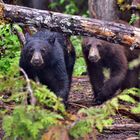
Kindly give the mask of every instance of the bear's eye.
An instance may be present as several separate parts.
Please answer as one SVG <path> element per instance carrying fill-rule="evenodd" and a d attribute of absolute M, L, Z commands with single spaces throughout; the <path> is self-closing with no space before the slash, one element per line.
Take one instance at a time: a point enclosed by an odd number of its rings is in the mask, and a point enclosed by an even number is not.
<path fill-rule="evenodd" d="M 102 47 L 102 45 L 100 44 L 98 44 L 97 47 Z"/>
<path fill-rule="evenodd" d="M 47 51 L 46 50 L 45 48 L 42 48 L 41 51 L 43 54 Z"/>
<path fill-rule="evenodd" d="M 88 50 L 91 48 L 91 44 L 89 44 L 86 46 L 86 50 L 87 48 Z"/>
<path fill-rule="evenodd" d="M 29 50 L 29 53 L 33 53 L 34 51 L 33 47 L 32 49 L 31 47 Z"/>

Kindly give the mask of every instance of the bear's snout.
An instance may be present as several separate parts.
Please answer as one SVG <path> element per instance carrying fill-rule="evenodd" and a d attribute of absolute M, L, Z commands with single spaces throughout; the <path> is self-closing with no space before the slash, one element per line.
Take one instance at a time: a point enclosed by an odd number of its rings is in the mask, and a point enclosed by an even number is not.
<path fill-rule="evenodd" d="M 32 55 L 31 61 L 30 61 L 33 66 L 37 66 L 38 67 L 44 64 L 44 62 L 42 56 L 40 52 L 34 52 L 33 57 Z"/>

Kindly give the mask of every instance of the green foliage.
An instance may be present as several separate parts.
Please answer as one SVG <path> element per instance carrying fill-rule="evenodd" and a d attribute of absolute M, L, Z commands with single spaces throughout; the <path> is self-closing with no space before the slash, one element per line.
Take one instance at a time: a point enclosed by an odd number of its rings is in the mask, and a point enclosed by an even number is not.
<path fill-rule="evenodd" d="M 119 96 L 118 94 L 118 98 L 121 98 L 121 96 L 128 95 L 140 96 L 140 89 L 138 88 L 131 88 L 129 89 L 125 89 Z"/>
<path fill-rule="evenodd" d="M 0 25 L 0 60 L 1 58 L 0 65 L 0 72 L 3 72 L 5 75 L 6 73 L 10 67 L 12 65 L 14 65 L 12 64 L 16 62 L 14 61 L 17 61 L 19 57 L 19 53 L 20 47 L 18 46 L 20 46 L 17 36 L 13 34 L 12 29 L 10 25 L 10 24 L 6 25 Z M 15 59 L 16 57 L 16 60 Z"/>
<path fill-rule="evenodd" d="M 80 57 L 81 58 L 77 58 L 74 68 L 74 76 L 79 76 L 84 72 L 86 71 L 86 67 L 85 63 L 84 58 Z"/>
<path fill-rule="evenodd" d="M 135 114 L 140 114 L 140 103 L 136 101 L 132 98 L 134 96 L 140 98 L 140 89 L 136 88 L 130 88 L 132 89 L 124 90 L 123 94 L 128 96 L 130 96 L 125 99 L 123 97 L 123 101 L 126 101 L 127 99 L 127 102 L 133 103 L 133 107 L 131 108 L 131 112 Z M 122 101 L 122 98 L 121 99 Z"/>
<path fill-rule="evenodd" d="M 2 126 L 5 131 L 5 134 L 4 139 L 8 139 L 7 138 L 10 140 L 16 139 L 27 140 L 37 140 L 41 138 L 41 134 L 43 134 L 43 132 L 51 126 L 55 124 L 57 124 L 58 120 L 57 122 L 58 119 L 63 119 L 62 116 L 59 115 L 55 113 L 45 110 L 44 110 L 39 107 L 29 106 L 29 105 L 27 106 L 19 106 L 15 107 L 14 111 L 13 111 L 12 115 L 8 116 L 10 115 L 5 116 L 3 120 L 3 126 Z"/>
<path fill-rule="evenodd" d="M 12 94 L 11 99 L 10 97 L 9 101 L 14 99 L 16 101 L 17 101 L 16 98 L 17 99 L 15 95 L 19 92 L 20 91 L 19 87 L 22 87 L 23 83 L 24 83 L 23 80 L 17 80 L 21 78 L 22 77 L 18 77 L 19 75 L 19 67 L 18 67 L 20 52 L 20 45 L 17 37 L 12 31 L 11 25 L 7 24 L 9 25 L 0 25 L 0 60 L 0 95 L 1 100 L 5 100 L 3 98 L 3 93 L 5 93 Z M 16 95 L 20 96 L 20 94 L 18 94 Z"/>
<path fill-rule="evenodd" d="M 40 106 L 36 106 L 24 105 L 27 98 L 28 92 L 26 88 L 27 83 L 26 82 L 22 76 L 19 76 L 19 67 L 20 45 L 18 41 L 16 36 L 11 32 L 11 28 L 10 25 L 6 25 L 1 27 L 1 34 L 2 39 L 0 43 L 4 42 L 0 46 L 3 50 L 3 46 L 6 46 L 5 50 L 2 54 L 1 52 L 0 69 L 0 100 L 4 103 L 11 104 L 15 105 L 13 109 L 13 111 L 5 109 L 5 111 L 0 110 L 0 114 L 2 114 L 3 120 L 3 128 L 5 132 L 5 136 L 4 139 L 24 139 L 22 140 L 29 139 L 39 139 L 44 131 L 45 130 L 52 125 L 56 124 L 58 119 L 62 119 L 63 117 L 57 113 L 54 113 L 57 112 L 62 112 L 61 114 L 65 112 L 64 106 L 61 102 L 61 100 L 56 97 L 53 93 L 48 90 L 47 90 L 45 86 L 38 85 L 33 82 L 30 82 L 33 89 L 33 91 L 37 99 L 37 104 Z M 45 110 L 43 106 L 47 107 L 46 106 L 54 110 L 54 112 L 53 111 Z M 4 115 L 7 111 L 9 115 Z M 5 64 L 5 59 L 8 63 Z M 5 95 L 7 96 L 5 99 Z M 19 106 L 17 105 L 22 104 Z"/>
<path fill-rule="evenodd" d="M 70 130 L 70 135 L 74 137 L 75 138 L 83 137 L 87 134 L 91 132 L 92 132 L 93 128 L 97 127 L 96 128 L 101 132 L 102 132 L 103 128 L 108 125 L 111 125 L 113 123 L 113 119 L 109 116 L 112 114 L 114 114 L 114 108 L 112 112 L 112 107 L 111 109 L 107 108 L 110 106 L 104 106 L 100 108 L 92 107 L 88 108 L 90 109 L 80 109 L 78 113 L 78 114 L 82 114 L 83 116 L 87 116 L 82 118 L 81 118 Z"/>
<path fill-rule="evenodd" d="M 95 128 L 96 127 L 97 127 L 101 133 L 102 129 L 103 131 L 103 127 L 110 124 L 111 126 L 112 122 L 112 118 L 111 120 L 110 115 L 113 115 L 114 113 L 114 109 L 112 112 L 112 107 L 108 105 L 104 106 L 100 108 L 98 108 L 92 107 L 88 109 L 82 109 L 78 112 L 80 113 L 84 113 L 85 116 L 86 114 L 88 118 L 92 118 L 92 120 L 94 123 L 93 122 Z"/>
<path fill-rule="evenodd" d="M 69 4 L 67 5 L 66 5 L 65 9 L 65 13 L 70 14 L 74 14 L 78 12 L 78 9 L 74 0 L 71 0 Z"/>
<path fill-rule="evenodd" d="M 17 67 L 11 67 L 8 72 L 9 75 L 5 76 L 2 77 L 2 85 L 0 85 L 0 92 L 6 92 L 7 94 L 8 90 L 11 94 L 10 98 L 4 99 L 3 98 L 3 94 L 1 97 L 1 101 L 9 103 L 14 101 L 17 102 L 18 100 L 18 104 L 21 104 L 21 106 L 16 105 L 14 109 L 12 114 L 3 116 L 3 128 L 5 132 L 5 137 L 3 138 L 11 140 L 16 139 L 38 140 L 46 129 L 47 129 L 51 126 L 57 123 L 57 120 L 63 119 L 62 115 L 60 115 L 54 112 L 60 112 L 64 114 L 65 113 L 65 109 L 63 104 L 62 104 L 60 99 L 59 99 L 51 92 L 44 86 L 38 85 L 36 83 L 32 82 L 32 84 L 33 92 L 37 99 L 37 102 L 38 106 L 23 105 L 22 103 L 24 103 L 27 98 L 27 93 L 28 95 L 27 89 L 24 88 L 26 84 L 26 81 L 22 78 L 18 76 L 14 76 L 18 73 L 19 73 L 18 68 L 15 72 L 14 69 Z M 52 109 L 53 109 L 52 112 L 46 109 L 43 108 L 45 107 Z M 7 79 L 3 82 L 3 77 Z"/>
<path fill-rule="evenodd" d="M 68 14 L 74 14 L 79 11 L 78 10 L 78 9 L 74 0 L 69 1 L 65 0 L 61 0 L 59 1 L 55 1 L 57 2 L 50 3 L 49 7 L 53 9 L 58 8 L 59 8 L 60 4 L 63 8 L 64 6 L 64 11 L 62 11 Z"/>
<path fill-rule="evenodd" d="M 136 88 L 129 88 L 131 89 L 126 89 L 120 94 L 114 98 L 110 101 L 108 101 L 106 105 L 109 106 L 110 106 L 116 110 L 120 109 L 124 109 L 128 110 L 129 108 L 130 107 L 126 108 L 124 108 L 124 106 L 126 107 L 125 104 L 126 103 L 130 105 L 132 105 L 130 109 L 130 113 L 131 112 L 135 114 L 140 114 L 140 109 L 139 111 L 140 103 L 136 100 L 135 100 L 136 96 L 138 98 L 140 98 L 140 89 Z M 119 102 L 122 101 L 123 103 L 123 104 Z M 135 98 L 133 98 L 134 96 Z"/>
<path fill-rule="evenodd" d="M 91 133 L 93 129 L 94 128 L 96 128 L 100 131 L 98 132 L 102 132 L 102 131 L 105 126 L 112 125 L 113 121 L 113 118 L 110 116 L 116 115 L 116 110 L 120 109 L 124 109 L 128 110 L 127 106 L 122 106 L 122 103 L 121 105 L 120 100 L 126 103 L 130 103 L 133 104 L 130 111 L 135 114 L 140 114 L 140 103 L 134 100 L 131 96 L 133 95 L 140 97 L 140 89 L 135 88 L 131 88 L 131 89 L 124 90 L 122 93 L 110 100 L 105 103 L 106 104 L 100 107 L 91 107 L 87 109 L 80 109 L 78 113 L 80 117 L 81 115 L 82 117 L 76 121 L 74 126 L 70 129 L 70 135 L 74 137 L 75 138 L 83 137 L 89 133 Z M 124 107 L 126 108 L 121 108 Z"/>
<path fill-rule="evenodd" d="M 82 50 L 82 45 L 81 47 L 82 39 L 80 37 L 72 36 L 71 39 L 72 43 L 75 48 L 76 52 L 76 61 L 74 67 L 74 76 L 79 76 L 84 72 L 86 71 L 86 66 L 85 61 L 83 57 Z"/>
<path fill-rule="evenodd" d="M 51 8 L 51 10 L 56 11 L 57 11 L 68 14 L 74 14 L 72 15 L 77 14 L 79 14 L 85 16 L 89 15 L 88 14 L 88 10 L 87 12 L 88 8 L 88 6 L 86 5 L 83 6 L 83 4 L 85 4 L 84 0 L 78 1 L 72 0 L 68 1 L 70 0 L 57 0 L 53 1 L 53 2 L 49 4 L 49 8 Z M 82 9 L 81 11 L 81 7 L 82 5 Z"/>
<path fill-rule="evenodd" d="M 82 137 L 83 137 L 89 133 L 92 132 L 93 122 L 91 119 L 84 119 L 86 120 L 81 120 L 78 122 L 71 128 L 69 132 L 71 136 L 72 136 L 77 139 L 77 138 Z"/>
<path fill-rule="evenodd" d="M 130 18 L 129 24 L 132 24 L 136 22 L 136 21 L 140 19 L 140 17 L 134 14 L 131 15 L 131 20 Z"/>
<path fill-rule="evenodd" d="M 131 111 L 132 113 L 136 114 L 140 114 L 140 103 L 138 104 L 137 105 L 137 106 L 132 108 Z"/>
<path fill-rule="evenodd" d="M 127 102 L 134 103 L 135 103 L 135 100 L 131 97 L 128 95 L 124 95 L 126 94 L 119 96 L 119 99 Z"/>
<path fill-rule="evenodd" d="M 62 99 L 58 98 L 55 94 L 48 89 L 47 88 L 46 86 L 40 86 L 42 85 L 38 86 L 40 85 L 37 86 L 34 82 L 35 86 L 34 94 L 38 101 L 41 105 L 46 106 L 50 108 L 54 109 L 54 111 L 59 111 L 63 113 L 65 113 L 65 108 L 63 104 L 62 103 Z"/>
<path fill-rule="evenodd" d="M 23 85 L 24 87 L 25 82 L 22 77 L 19 77 L 19 69 L 17 65 L 12 65 L 14 66 L 11 66 L 8 70 L 6 75 L 4 75 L 0 74 L 0 83 L 1 81 L 0 88 L 0 99 L 5 102 L 12 102 L 10 101 L 18 102 L 23 100 L 25 96 L 22 95 L 26 94 L 24 95 L 28 94 L 23 90 Z M 4 94 L 7 95 L 5 94 L 9 94 L 11 95 L 8 99 L 4 99 Z"/>
<path fill-rule="evenodd" d="M 119 103 L 120 100 L 126 103 L 132 104 L 131 109 L 130 107 L 130 112 L 131 112 L 137 115 L 138 114 L 140 114 L 140 103 L 139 102 L 135 100 L 135 98 L 139 98 L 140 98 L 140 89 L 136 88 L 132 88 L 124 90 L 121 94 L 114 98 L 117 102 L 115 104 L 116 108 L 117 106 L 116 110 L 117 110 L 123 106 Z M 134 98 L 132 97 L 136 97 Z M 127 109 L 126 107 L 125 109 Z"/>
<path fill-rule="evenodd" d="M 95 126 L 101 133 L 103 129 L 103 128 L 108 125 L 111 125 L 113 123 L 113 119 L 110 116 L 115 114 L 115 112 L 114 108 L 110 105 L 106 104 L 108 105 L 103 106 L 99 108 L 100 107 L 91 107 L 87 109 L 80 109 L 78 113 L 80 116 L 80 114 L 86 117 L 81 118 L 75 125 L 75 126 L 71 128 L 70 132 L 70 136 L 71 135 L 75 138 L 83 137 L 84 136 L 92 131 Z"/>

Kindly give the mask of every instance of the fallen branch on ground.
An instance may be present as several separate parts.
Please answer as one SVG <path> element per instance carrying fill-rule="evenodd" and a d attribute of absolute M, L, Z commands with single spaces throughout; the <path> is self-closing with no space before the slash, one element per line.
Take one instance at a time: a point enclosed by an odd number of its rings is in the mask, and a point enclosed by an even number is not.
<path fill-rule="evenodd" d="M 108 126 L 104 128 L 104 130 L 115 131 L 139 131 L 140 129 L 140 124 L 113 124 L 115 125 Z"/>

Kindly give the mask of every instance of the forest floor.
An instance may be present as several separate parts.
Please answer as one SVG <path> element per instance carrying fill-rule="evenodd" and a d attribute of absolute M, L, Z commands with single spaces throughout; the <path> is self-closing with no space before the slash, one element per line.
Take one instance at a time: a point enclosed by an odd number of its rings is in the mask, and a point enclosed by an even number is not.
<path fill-rule="evenodd" d="M 92 105 L 93 96 L 91 87 L 89 81 L 89 80 L 86 76 L 84 77 L 73 78 L 72 86 L 69 99 L 70 104 L 68 108 L 68 111 L 75 114 L 82 106 L 85 107 L 91 107 Z M 114 131 L 110 130 L 112 131 L 105 131 L 102 133 L 96 133 L 97 139 L 98 140 L 140 140 L 139 133 L 138 131 L 119 131 Z M 131 125 L 139 124 L 133 120 L 121 115 L 122 114 L 116 114 L 118 115 L 114 116 L 113 117 L 115 121 L 114 123 L 115 125 L 118 124 L 133 124 Z"/>
<path fill-rule="evenodd" d="M 76 114 L 79 109 L 83 107 L 87 107 L 87 108 L 92 106 L 93 95 L 92 92 L 91 87 L 89 81 L 89 79 L 85 76 L 83 77 L 77 77 L 73 78 L 72 86 L 69 98 L 68 112 L 70 112 L 72 114 Z M 96 132 L 96 134 L 97 140 L 140 140 L 139 133 L 138 131 L 119 131 L 118 130 L 116 131 L 108 130 L 110 131 L 105 131 L 102 133 Z M 113 124 L 138 124 L 133 120 L 125 117 L 120 114 L 116 114 L 118 115 L 112 117 L 115 119 L 115 123 Z M 2 140 L 3 132 L 1 126 L 1 119 L 0 121 L 0 140 Z M 78 139 L 81 140 L 83 139 Z M 92 138 L 90 139 L 92 140 Z"/>

